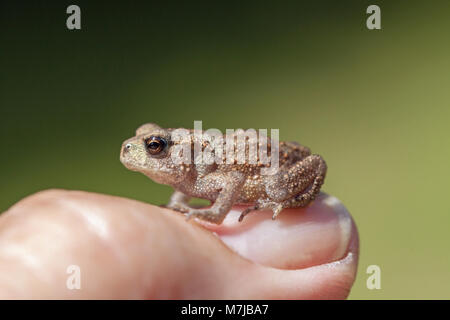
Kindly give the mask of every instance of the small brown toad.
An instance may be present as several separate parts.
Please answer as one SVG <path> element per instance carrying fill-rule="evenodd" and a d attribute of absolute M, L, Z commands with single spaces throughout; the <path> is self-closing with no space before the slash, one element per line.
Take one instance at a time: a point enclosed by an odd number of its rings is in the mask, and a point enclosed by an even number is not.
<path fill-rule="evenodd" d="M 269 167 L 259 154 L 253 161 L 230 159 L 225 144 L 231 141 L 234 148 L 239 146 L 237 136 L 243 134 L 242 130 L 234 132 L 230 139 L 224 136 L 222 140 L 216 140 L 195 135 L 193 130 L 181 129 L 164 129 L 155 124 L 149 123 L 138 128 L 135 136 L 125 141 L 122 146 L 120 160 L 130 170 L 141 172 L 156 182 L 172 186 L 175 190 L 167 207 L 213 223 L 220 224 L 234 204 L 252 204 L 252 206 L 243 211 L 239 219 L 240 222 L 249 211 L 268 209 L 273 210 L 273 220 L 285 208 L 305 207 L 319 192 L 324 180 L 327 168 L 326 164 L 321 156 L 312 154 L 309 149 L 294 142 L 279 142 L 276 149 L 272 139 L 266 145 L 267 155 L 270 154 L 269 158 L 276 155 L 278 168 L 273 174 L 263 174 L 263 169 Z M 216 146 L 223 143 L 223 148 L 216 148 L 213 162 L 198 161 L 203 159 L 194 151 L 202 152 L 212 146 Z M 188 204 L 191 197 L 207 199 L 214 203 L 208 208 L 191 208 Z M 250 152 L 250 143 L 256 141 L 258 147 L 262 144 L 257 141 L 261 135 L 245 138 L 247 143 L 243 154 L 248 156 Z M 183 130 L 186 136 L 182 142 L 174 139 L 174 133 Z M 180 163 L 180 157 L 185 160 Z"/>

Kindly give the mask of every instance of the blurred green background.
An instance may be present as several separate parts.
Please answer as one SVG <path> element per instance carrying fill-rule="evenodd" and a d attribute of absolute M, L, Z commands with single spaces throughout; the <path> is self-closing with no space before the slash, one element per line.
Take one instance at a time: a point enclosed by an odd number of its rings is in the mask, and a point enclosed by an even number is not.
<path fill-rule="evenodd" d="M 450 206 L 447 201 L 450 172 L 450 1 L 348 1 L 244 2 L 190 2 L 78 1 L 3 1 L 0 9 L 0 126 L 2 141 L 0 164 L 0 212 L 27 195 L 46 188 L 80 189 L 128 197 L 157 204 L 165 203 L 172 191 L 169 187 L 158 185 L 142 175 L 129 172 L 118 162 L 119 150 L 123 140 L 133 135 L 135 127 L 146 122 L 154 122 L 167 127 L 193 127 L 193 120 L 203 120 L 203 128 L 279 128 L 281 140 L 298 140 L 326 159 L 329 169 L 323 190 L 340 198 L 353 214 L 360 232 L 361 256 L 357 280 L 349 298 L 360 299 L 423 298 L 450 298 Z M 68 31 L 65 24 L 67 6 L 74 3 L 81 7 L 83 28 L 79 31 Z M 369 31 L 366 27 L 366 8 L 370 3 L 381 6 L 382 30 Z M 381 290 L 368 290 L 366 268 L 373 263 L 381 267 Z"/>

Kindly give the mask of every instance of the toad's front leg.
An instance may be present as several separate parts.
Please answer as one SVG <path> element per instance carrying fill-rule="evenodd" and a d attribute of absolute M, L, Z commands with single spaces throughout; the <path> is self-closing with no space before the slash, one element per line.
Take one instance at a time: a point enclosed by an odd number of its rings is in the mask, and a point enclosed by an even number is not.
<path fill-rule="evenodd" d="M 174 191 L 174 192 L 171 197 L 169 202 L 166 207 L 170 209 L 184 213 L 188 213 L 190 208 L 189 203 L 190 197 L 179 191 Z"/>
<path fill-rule="evenodd" d="M 211 208 L 199 209 L 190 208 L 186 219 L 188 219 L 193 216 L 212 223 L 219 224 L 223 221 L 238 197 L 245 179 L 243 175 L 237 172 L 234 172 L 226 174 L 211 174 L 204 177 L 200 183 L 203 186 L 213 186 L 213 189 L 208 192 L 220 192 Z"/>

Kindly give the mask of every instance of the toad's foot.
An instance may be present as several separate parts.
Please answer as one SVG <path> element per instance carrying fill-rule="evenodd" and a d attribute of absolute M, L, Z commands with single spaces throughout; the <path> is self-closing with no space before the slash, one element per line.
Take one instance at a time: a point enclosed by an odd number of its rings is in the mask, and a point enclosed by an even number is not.
<path fill-rule="evenodd" d="M 188 213 L 190 209 L 188 206 L 176 205 L 167 205 L 163 206 L 160 206 L 166 208 L 182 213 Z"/>
<path fill-rule="evenodd" d="M 279 214 L 284 208 L 283 204 L 275 203 L 271 203 L 269 204 L 265 204 L 264 206 L 260 206 L 256 205 L 248 208 L 243 211 L 240 216 L 238 220 L 240 222 L 242 222 L 245 216 L 252 211 L 257 210 L 268 209 L 272 210 L 273 214 L 272 216 L 272 220 L 275 220 L 276 218 Z"/>
<path fill-rule="evenodd" d="M 242 222 L 245 216 L 252 211 L 260 209 L 256 205 L 254 206 L 246 208 L 244 211 L 243 210 L 238 220 L 240 222 Z"/>
<path fill-rule="evenodd" d="M 279 204 L 271 208 L 273 213 L 272 218 L 272 220 L 275 220 L 276 218 L 282 210 L 284 208 L 282 204 Z"/>
<path fill-rule="evenodd" d="M 239 218 L 239 222 L 241 222 L 248 213 L 255 210 L 271 210 L 273 214 L 272 216 L 272 220 L 275 220 L 276 218 L 284 208 L 288 208 L 283 203 L 279 203 L 270 201 L 262 201 L 256 205 L 248 208 L 244 210 L 241 214 Z"/>
<path fill-rule="evenodd" d="M 208 209 L 193 209 L 191 208 L 188 212 L 186 216 L 187 221 L 194 217 L 198 218 L 202 220 L 216 224 L 220 224 L 224 219 L 227 212 L 218 212 L 212 208 Z"/>

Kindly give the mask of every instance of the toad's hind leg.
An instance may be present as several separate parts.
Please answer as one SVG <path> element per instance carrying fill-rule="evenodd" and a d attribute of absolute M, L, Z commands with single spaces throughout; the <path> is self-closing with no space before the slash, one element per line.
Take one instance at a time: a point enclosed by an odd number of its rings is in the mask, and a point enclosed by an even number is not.
<path fill-rule="evenodd" d="M 325 162 L 321 156 L 317 155 L 310 155 L 287 170 L 281 171 L 274 176 L 270 178 L 266 187 L 266 192 L 271 200 L 280 204 L 284 208 L 302 207 L 307 205 L 319 192 L 325 178 L 327 167 Z M 280 213 L 280 205 L 273 209 L 274 218 Z"/>
<path fill-rule="evenodd" d="M 303 207 L 313 200 L 320 190 L 325 178 L 327 167 L 325 161 L 318 155 L 309 155 L 301 161 L 288 168 L 281 170 L 275 175 L 267 178 L 266 191 L 269 198 L 259 200 L 256 205 L 248 208 L 242 212 L 239 221 L 242 221 L 245 216 L 250 212 L 254 210 L 260 210 L 269 209 L 273 211 L 272 219 L 275 219 L 284 208 L 290 208 Z"/>

